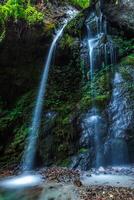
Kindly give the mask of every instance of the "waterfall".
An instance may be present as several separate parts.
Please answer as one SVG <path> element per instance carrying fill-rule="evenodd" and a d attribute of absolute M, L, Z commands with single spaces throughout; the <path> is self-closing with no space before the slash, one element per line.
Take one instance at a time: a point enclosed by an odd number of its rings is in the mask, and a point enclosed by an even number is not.
<path fill-rule="evenodd" d="M 109 153 L 107 154 L 110 155 L 111 155 L 111 164 L 114 165 L 121 165 L 128 164 L 128 150 L 126 141 L 125 136 L 126 138 L 126 131 L 128 127 L 131 120 L 132 115 L 132 111 L 129 112 L 129 116 L 128 113 L 127 102 L 126 97 L 124 97 L 125 92 L 126 94 L 126 89 L 123 88 L 124 80 L 122 76 L 119 72 L 115 72 L 114 78 L 113 81 L 113 88 L 111 100 L 109 106 L 109 114 L 111 123 L 110 126 L 110 132 L 109 130 L 110 137 L 108 141 L 110 145 L 109 145 L 111 148 Z"/>
<path fill-rule="evenodd" d="M 47 59 L 45 64 L 43 73 L 39 88 L 39 89 L 33 115 L 32 122 L 26 148 L 24 154 L 23 162 L 23 166 L 22 166 L 24 171 L 32 169 L 35 155 L 36 149 L 36 144 L 39 132 L 40 125 L 41 121 L 42 107 L 43 109 L 44 99 L 44 95 L 45 97 L 47 83 L 49 70 L 51 63 L 51 61 L 56 44 L 58 40 L 62 34 L 63 31 L 66 24 L 64 24 L 62 28 L 58 31 L 50 47 Z"/>
<path fill-rule="evenodd" d="M 102 121 L 103 121 L 99 111 L 96 106 L 94 100 L 96 96 L 96 92 L 94 86 L 94 77 L 95 73 L 103 67 L 107 65 L 114 65 L 116 62 L 116 57 L 115 48 L 112 41 L 110 37 L 107 33 L 107 23 L 106 18 L 103 14 L 102 7 L 103 9 L 103 1 L 99 1 L 98 10 L 91 13 L 86 21 L 87 33 L 88 38 L 87 39 L 88 48 L 89 54 L 90 74 L 91 87 L 92 99 L 92 110 L 89 116 L 88 115 L 89 121 L 89 126 L 94 127 L 93 131 L 94 133 L 92 136 L 94 143 L 95 155 L 95 159 L 94 166 L 97 167 L 104 165 L 104 145 L 103 138 L 104 134 L 103 132 L 104 131 L 99 128 L 102 127 Z"/>
<path fill-rule="evenodd" d="M 115 69 L 115 73 L 114 78 L 112 82 L 113 87 L 111 99 L 108 110 L 110 124 L 109 128 L 109 132 L 107 134 L 106 141 L 103 139 L 105 134 L 100 128 L 102 121 L 102 117 L 100 113 L 95 104 L 96 93 L 94 85 L 94 77 L 95 73 L 103 67 L 109 65 L 115 68 L 117 60 L 116 49 L 113 43 L 111 38 L 108 34 L 108 24 L 106 18 L 103 14 L 103 1 L 101 0 L 98 3 L 96 10 L 89 15 L 86 21 L 87 33 L 87 42 L 89 54 L 90 76 L 91 87 L 92 99 L 92 108 L 90 114 L 85 117 L 88 117 L 88 124 L 92 129 L 93 134 L 90 134 L 93 141 L 92 146 L 94 146 L 94 159 L 95 157 L 94 166 L 97 167 L 101 166 L 104 164 L 119 165 L 128 164 L 128 153 L 125 130 L 127 129 L 128 125 L 128 115 L 126 109 L 126 100 L 123 95 L 124 90 L 122 89 L 122 85 L 124 81 L 121 75 L 118 71 L 117 66 Z"/>
<path fill-rule="evenodd" d="M 38 93 L 34 110 L 33 115 L 31 126 L 27 143 L 25 149 L 23 157 L 22 166 L 22 170 L 24 171 L 28 171 L 32 169 L 33 167 L 34 160 L 36 151 L 37 141 L 39 133 L 39 130 L 41 122 L 42 111 L 44 103 L 46 90 L 47 83 L 49 71 L 51 63 L 52 58 L 53 56 L 54 50 L 56 47 L 57 43 L 63 32 L 65 27 L 70 20 L 77 14 L 76 10 L 70 11 L 72 10 L 68 11 L 69 19 L 65 20 L 63 25 L 62 26 L 57 32 L 57 33 L 52 42 L 49 50 L 45 65 L 44 64 L 44 69 L 43 73 L 39 87 Z"/>

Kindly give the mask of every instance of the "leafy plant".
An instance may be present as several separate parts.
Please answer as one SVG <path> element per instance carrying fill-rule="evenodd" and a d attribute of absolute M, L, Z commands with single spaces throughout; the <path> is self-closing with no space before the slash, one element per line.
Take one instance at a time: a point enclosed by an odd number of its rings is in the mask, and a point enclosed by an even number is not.
<path fill-rule="evenodd" d="M 90 4 L 90 0 L 71 0 L 71 3 L 76 6 L 78 6 L 82 8 L 87 8 Z"/>
<path fill-rule="evenodd" d="M 42 22 L 43 20 L 43 15 L 40 11 L 39 13 L 36 8 L 30 5 L 25 9 L 25 10 L 24 14 L 25 13 L 24 17 L 25 15 L 25 20 L 28 21 L 29 24 L 34 24 L 38 22 Z"/>
<path fill-rule="evenodd" d="M 30 24 L 39 23 L 37 22 L 42 22 L 43 20 L 44 15 L 40 12 L 33 6 L 28 3 L 24 0 L 9 0 L 3 4 L 0 5 L 0 23 L 3 24 L 7 22 L 8 20 L 19 21 L 17 20 L 22 20 L 26 21 Z"/>

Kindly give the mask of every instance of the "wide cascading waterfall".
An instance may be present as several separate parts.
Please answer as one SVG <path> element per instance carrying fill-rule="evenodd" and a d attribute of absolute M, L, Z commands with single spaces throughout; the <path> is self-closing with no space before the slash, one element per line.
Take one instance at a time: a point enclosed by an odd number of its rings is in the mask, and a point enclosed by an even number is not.
<path fill-rule="evenodd" d="M 33 114 L 32 122 L 28 139 L 25 149 L 23 158 L 22 163 L 22 169 L 24 171 L 22 172 L 31 170 L 33 167 L 34 160 L 36 151 L 36 148 L 39 131 L 40 126 L 41 122 L 42 108 L 43 110 L 44 101 L 46 90 L 47 83 L 49 71 L 54 50 L 56 46 L 58 41 L 62 34 L 65 27 L 70 20 L 76 15 L 76 11 L 69 11 L 69 19 L 65 20 L 64 23 L 64 24 L 60 30 L 58 30 L 56 35 L 53 40 L 49 50 L 46 62 L 44 66 L 44 69 L 42 77 L 40 84 L 38 93 L 36 103 Z"/>
<path fill-rule="evenodd" d="M 95 157 L 94 166 L 97 167 L 104 165 L 104 146 L 103 135 L 104 137 L 103 128 L 101 131 L 100 127 L 104 126 L 101 124 L 103 121 L 99 111 L 96 106 L 95 103 L 94 99 L 96 98 L 96 92 L 94 86 L 94 77 L 95 73 L 103 67 L 108 65 L 112 65 L 116 63 L 116 53 L 115 48 L 112 41 L 110 37 L 107 33 L 107 22 L 105 16 L 103 15 L 102 8 L 102 3 L 103 2 L 99 1 L 98 8 L 96 11 L 91 13 L 86 21 L 87 32 L 88 37 L 87 44 L 88 42 L 89 55 L 90 71 L 90 75 L 92 98 L 92 111 L 90 115 L 88 116 L 89 118 L 89 122 L 90 122 L 89 126 L 94 127 L 93 131 L 94 133 L 92 135 L 94 143 Z"/>

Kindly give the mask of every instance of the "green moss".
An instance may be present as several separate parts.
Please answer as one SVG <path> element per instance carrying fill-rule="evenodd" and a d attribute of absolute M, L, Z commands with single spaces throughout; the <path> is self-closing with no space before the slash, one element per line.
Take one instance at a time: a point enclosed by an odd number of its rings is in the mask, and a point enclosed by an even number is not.
<path fill-rule="evenodd" d="M 81 13 L 77 15 L 74 19 L 70 21 L 70 24 L 69 22 L 65 29 L 65 32 L 74 37 L 79 37 L 80 39 L 82 32 L 81 31 L 84 23 L 85 17 L 86 16 L 82 13 Z"/>
<path fill-rule="evenodd" d="M 26 20 L 29 24 L 33 25 L 32 24 L 38 23 L 43 21 L 44 15 L 40 12 L 38 12 L 36 8 L 28 3 L 22 0 L 9 0 L 2 4 L 0 6 L 0 22 L 2 23 L 6 23 L 8 20 L 13 19 L 14 21 L 21 20 Z"/>
<path fill-rule="evenodd" d="M 38 23 L 44 22 L 43 21 L 44 17 L 43 13 L 42 13 L 38 11 L 37 10 L 36 8 L 28 4 L 28 5 L 25 10 L 24 13 L 24 19 L 31 25 Z"/>
<path fill-rule="evenodd" d="M 0 3 L 0 40 L 1 42 L 4 38 L 6 34 L 6 29 L 7 25 L 9 22 L 17 25 L 18 23 L 19 25 L 19 27 L 25 27 L 25 25 L 29 26 L 33 26 L 36 24 L 43 24 L 44 18 L 44 14 L 38 11 L 37 8 L 30 4 L 28 0 L 28 2 L 23 0 L 6 0 L 8 1 L 4 1 L 1 5 Z"/>
<path fill-rule="evenodd" d="M 79 7 L 84 9 L 85 8 L 89 7 L 90 3 L 90 0 L 70 0 L 70 1 L 74 6 Z"/>
<path fill-rule="evenodd" d="M 33 104 L 34 94 L 33 90 L 32 92 L 30 91 L 19 99 L 13 109 L 5 112 L 2 109 L 2 112 L 3 116 L 1 116 L 0 121 L 0 138 L 1 148 L 3 149 L 4 155 L 5 156 L 1 156 L 0 161 L 7 162 L 11 162 L 10 164 L 14 162 L 18 162 L 22 153 L 23 149 L 24 149 L 25 139 L 27 137 L 29 128 L 29 120 L 31 117 L 31 111 L 33 108 Z M 6 142 L 5 140 L 6 137 Z"/>
<path fill-rule="evenodd" d="M 130 54 L 134 49 L 134 39 L 128 39 L 124 37 L 119 36 L 115 36 L 114 38 L 113 36 L 113 39 L 115 43 L 119 48 L 119 56 L 122 57 L 126 56 L 129 52 Z"/>
<path fill-rule="evenodd" d="M 51 37 L 53 32 L 55 28 L 55 23 L 51 22 L 48 22 L 44 24 L 44 31 L 47 35 L 47 37 Z"/>
<path fill-rule="evenodd" d="M 18 127 L 14 130 L 15 136 L 13 140 L 13 141 L 9 147 L 9 149 L 11 145 L 11 149 L 17 150 L 19 152 L 20 150 L 21 152 L 24 146 L 25 140 L 28 135 L 29 131 L 29 128 L 27 124 L 25 124 L 23 125 L 19 127 Z"/>
<path fill-rule="evenodd" d="M 109 83 L 110 77 L 110 68 L 106 68 L 104 69 L 103 69 L 96 74 L 93 84 L 95 89 L 95 95 L 93 96 L 91 82 L 86 83 L 86 85 L 82 87 L 82 88 L 78 90 L 78 94 L 77 92 L 73 95 L 71 92 L 68 94 L 70 98 L 69 98 L 67 102 L 60 99 L 59 97 L 57 104 L 52 105 L 55 101 L 53 100 L 51 105 L 52 107 L 55 106 L 55 110 L 59 113 L 59 115 L 56 120 L 57 128 L 55 129 L 55 133 L 58 137 L 62 136 L 61 137 L 70 139 L 72 136 L 71 119 L 76 110 L 80 113 L 90 108 L 92 105 L 93 97 L 96 105 L 98 105 L 102 110 L 106 105 L 110 98 L 110 87 Z M 51 99 L 52 101 L 52 97 L 51 95 Z M 48 100 L 50 98 L 49 96 Z M 58 90 L 57 93 L 58 95 Z"/>
<path fill-rule="evenodd" d="M 122 74 L 123 79 L 127 81 L 126 82 L 130 81 L 133 82 L 133 77 L 131 76 L 130 69 L 132 66 L 133 65 L 128 65 L 124 64 L 126 65 L 122 64 L 120 65 L 120 69 L 119 69 L 121 74 Z M 126 61 L 125 60 L 125 62 L 126 62 Z"/>
<path fill-rule="evenodd" d="M 124 65 L 134 65 L 134 54 L 131 54 L 127 56 L 121 60 L 121 64 Z"/>
<path fill-rule="evenodd" d="M 111 88 L 110 84 L 111 68 L 112 67 L 108 66 L 106 67 L 105 67 L 96 73 L 93 80 L 88 82 L 87 83 L 82 89 L 81 94 L 82 92 L 82 97 L 79 103 L 78 104 L 79 109 L 83 111 L 84 110 L 88 109 L 92 106 L 93 100 L 96 105 L 97 106 L 101 109 L 105 108 L 106 105 L 110 98 L 110 92 Z"/>
<path fill-rule="evenodd" d="M 90 108 L 92 105 L 92 97 L 90 93 L 90 95 L 87 93 L 86 92 L 80 101 L 77 105 L 77 106 L 81 111 L 81 112 L 85 110 Z"/>
<path fill-rule="evenodd" d="M 89 149 L 84 148 L 80 148 L 82 149 L 79 149 L 79 153 L 85 153 L 89 151 Z"/>
<path fill-rule="evenodd" d="M 68 158 L 66 159 L 65 159 L 61 161 L 57 162 L 57 166 L 58 165 L 62 167 L 69 167 L 70 163 L 70 159 Z"/>
<path fill-rule="evenodd" d="M 75 93 L 75 99 L 70 92 L 69 96 L 71 96 L 71 97 L 69 101 L 60 101 L 57 105 L 57 111 L 59 114 L 56 119 L 55 123 L 55 127 L 53 129 L 53 134 L 55 138 L 55 144 L 57 151 L 56 155 L 58 155 L 58 159 L 63 158 L 61 159 L 65 159 L 69 154 L 71 141 L 73 140 L 74 134 L 74 128 L 71 120 L 75 115 L 75 113 L 79 112 L 79 115 L 87 110 L 89 110 L 92 105 L 93 98 L 91 86 L 91 82 L 89 82 L 84 86 L 80 88 L 78 93 L 79 94 Z M 97 72 L 93 83 L 95 88 L 96 88 L 96 92 L 94 97 L 94 101 L 97 106 L 101 109 L 105 108 L 110 98 L 110 89 L 109 85 L 110 75 L 110 67 L 105 67 L 107 68 L 100 70 L 102 71 Z M 80 152 L 86 152 L 86 149 L 81 149 Z M 78 135 L 77 138 L 79 137 Z"/>
<path fill-rule="evenodd" d="M 63 36 L 60 42 L 60 47 L 63 49 L 67 48 L 71 48 L 72 47 L 75 40 L 75 38 L 74 38 L 68 34 L 66 34 L 68 33 L 64 34 L 64 38 Z"/>

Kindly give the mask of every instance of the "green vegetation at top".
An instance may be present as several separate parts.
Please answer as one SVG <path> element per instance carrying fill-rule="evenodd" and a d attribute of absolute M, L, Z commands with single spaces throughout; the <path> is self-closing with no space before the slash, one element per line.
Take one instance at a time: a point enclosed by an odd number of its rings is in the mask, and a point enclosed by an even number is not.
<path fill-rule="evenodd" d="M 36 7 L 29 2 L 31 1 L 23 0 L 7 0 L 0 4 L 0 24 L 4 24 L 11 20 L 16 22 L 20 20 L 21 21 L 25 21 L 29 23 L 27 24 L 34 25 L 32 24 L 43 22 L 44 16 L 44 14 L 43 13 L 38 11 Z M 65 2 L 68 2 L 77 7 L 81 8 L 85 8 L 89 6 L 91 0 L 68 0 Z M 48 1 L 44 1 L 44 3 L 50 2 Z"/>
<path fill-rule="evenodd" d="M 77 6 L 81 8 L 86 8 L 90 5 L 90 1 L 92 0 L 70 0 L 71 3 L 75 6 Z"/>
<path fill-rule="evenodd" d="M 28 2 L 25 0 L 7 0 L 5 3 L 0 5 L 0 23 L 3 24 L 7 23 L 10 20 L 12 20 L 16 22 L 19 20 L 25 21 L 29 23 L 31 25 L 42 22 L 44 17 L 42 13 L 38 11 L 37 10 L 37 9 Z"/>

